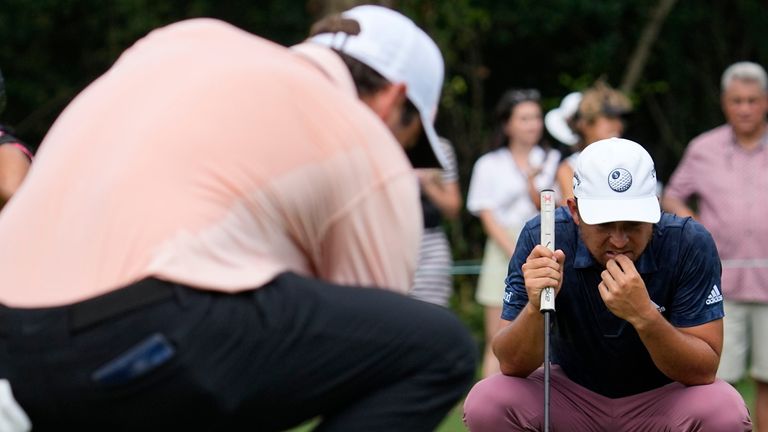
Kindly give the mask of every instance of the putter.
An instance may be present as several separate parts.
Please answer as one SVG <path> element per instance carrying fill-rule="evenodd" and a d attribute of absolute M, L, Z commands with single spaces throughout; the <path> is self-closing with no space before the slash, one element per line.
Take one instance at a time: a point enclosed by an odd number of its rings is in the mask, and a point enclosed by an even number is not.
<path fill-rule="evenodd" d="M 542 290 L 540 300 L 540 311 L 544 317 L 544 432 L 550 432 L 550 323 L 551 315 L 555 310 L 555 289 L 552 287 L 547 287 Z M 555 250 L 555 226 L 554 222 L 555 202 L 554 190 L 544 189 L 541 193 L 540 197 L 541 207 L 541 236 L 540 243 L 553 251 Z"/>

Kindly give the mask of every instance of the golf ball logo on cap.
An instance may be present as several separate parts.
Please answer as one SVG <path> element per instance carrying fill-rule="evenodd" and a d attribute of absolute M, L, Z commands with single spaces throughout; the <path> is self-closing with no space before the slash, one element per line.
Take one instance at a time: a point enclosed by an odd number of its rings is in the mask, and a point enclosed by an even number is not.
<path fill-rule="evenodd" d="M 625 192 L 631 187 L 632 183 L 632 177 L 630 173 L 626 169 L 620 168 L 616 168 L 610 172 L 608 180 L 609 187 L 613 190 L 617 192 Z"/>

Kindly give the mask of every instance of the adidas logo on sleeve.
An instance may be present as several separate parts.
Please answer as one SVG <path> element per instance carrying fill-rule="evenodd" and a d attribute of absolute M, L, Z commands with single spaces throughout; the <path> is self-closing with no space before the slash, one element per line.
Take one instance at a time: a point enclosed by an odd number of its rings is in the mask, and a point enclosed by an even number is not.
<path fill-rule="evenodd" d="M 707 305 L 711 305 L 715 303 L 722 302 L 723 298 L 722 294 L 717 285 L 713 285 L 713 287 L 705 302 Z"/>
<path fill-rule="evenodd" d="M 512 298 L 512 292 L 505 292 L 504 297 L 504 302 L 508 303 L 511 302 Z"/>

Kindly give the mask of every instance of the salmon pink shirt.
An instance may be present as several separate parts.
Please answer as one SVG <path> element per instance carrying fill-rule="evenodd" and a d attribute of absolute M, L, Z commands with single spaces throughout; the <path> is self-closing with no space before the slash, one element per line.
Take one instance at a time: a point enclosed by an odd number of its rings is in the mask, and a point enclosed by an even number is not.
<path fill-rule="evenodd" d="M 42 143 L 31 171 L 18 193 L 0 215 L 0 303 L 15 307 L 37 307 L 67 304 L 99 295 L 151 276 L 207 290 L 235 292 L 261 287 L 280 272 L 291 271 L 342 284 L 373 285 L 405 293 L 410 286 L 422 227 L 416 178 L 403 150 L 380 119 L 358 99 L 344 64 L 331 51 L 312 56 L 313 49 L 293 51 L 213 19 L 194 19 L 157 29 L 128 49 L 107 72 L 77 96 L 56 121 Z"/>

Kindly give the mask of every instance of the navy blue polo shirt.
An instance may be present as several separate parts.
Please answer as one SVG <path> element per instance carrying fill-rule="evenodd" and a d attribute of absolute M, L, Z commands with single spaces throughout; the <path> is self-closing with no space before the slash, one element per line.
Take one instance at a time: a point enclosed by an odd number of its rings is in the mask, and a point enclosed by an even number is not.
<path fill-rule="evenodd" d="M 595 392 L 611 398 L 627 396 L 663 386 L 672 381 L 657 369 L 634 328 L 626 321 L 613 315 L 603 302 L 597 287 L 603 267 L 595 261 L 579 237 L 577 228 L 567 208 L 561 207 L 555 212 L 555 247 L 564 251 L 566 257 L 563 286 L 556 299 L 556 310 L 551 331 L 551 345 L 552 363 L 559 364 L 567 376 L 575 382 Z M 720 285 L 721 264 L 714 241 L 708 231 L 696 221 L 663 212 L 660 222 L 654 226 L 652 240 L 634 264 L 645 282 L 651 300 L 666 319 L 675 327 L 692 327 L 724 317 Z M 521 267 L 532 249 L 540 242 L 540 220 L 538 216 L 529 221 L 522 230 L 508 270 L 502 318 L 512 321 L 528 302 Z"/>

